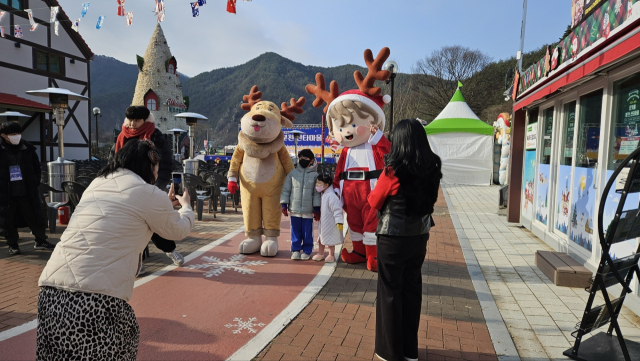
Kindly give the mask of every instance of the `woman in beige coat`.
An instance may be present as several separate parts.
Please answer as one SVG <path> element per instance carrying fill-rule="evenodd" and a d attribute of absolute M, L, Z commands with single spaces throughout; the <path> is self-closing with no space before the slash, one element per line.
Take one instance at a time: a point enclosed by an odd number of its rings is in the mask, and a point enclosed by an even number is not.
<path fill-rule="evenodd" d="M 167 239 L 181 240 L 190 233 L 195 220 L 187 191 L 184 196 L 176 196 L 171 188 L 169 196 L 153 185 L 156 180 L 160 155 L 151 141 L 138 139 L 127 142 L 85 191 L 65 231 L 39 279 L 40 292 L 38 303 L 37 360 L 83 359 L 98 360 L 136 360 L 139 332 L 134 312 L 127 302 L 131 297 L 135 279 L 141 264 L 141 254 L 154 232 Z M 173 210 L 178 204 L 182 206 L 179 211 Z"/>

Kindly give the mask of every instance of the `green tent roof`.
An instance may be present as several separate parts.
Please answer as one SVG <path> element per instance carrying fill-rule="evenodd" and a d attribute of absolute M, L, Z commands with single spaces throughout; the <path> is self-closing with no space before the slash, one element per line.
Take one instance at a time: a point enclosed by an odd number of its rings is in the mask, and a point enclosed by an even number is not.
<path fill-rule="evenodd" d="M 459 84 L 459 88 L 456 91 L 450 102 L 436 118 L 428 125 L 425 128 L 427 134 L 433 134 L 457 132 L 474 133 L 492 136 L 494 130 L 492 126 L 487 124 L 480 120 L 474 112 L 470 109 L 463 96 L 460 90 L 461 84 Z"/>

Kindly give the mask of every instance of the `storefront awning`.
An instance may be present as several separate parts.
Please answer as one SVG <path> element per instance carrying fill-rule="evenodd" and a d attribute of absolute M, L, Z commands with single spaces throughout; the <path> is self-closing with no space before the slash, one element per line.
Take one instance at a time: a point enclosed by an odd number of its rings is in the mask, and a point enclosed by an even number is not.
<path fill-rule="evenodd" d="M 0 108 L 9 108 L 12 110 L 19 110 L 39 112 L 52 112 L 52 109 L 47 105 L 19 97 L 15 95 L 6 93 L 0 93 Z"/>

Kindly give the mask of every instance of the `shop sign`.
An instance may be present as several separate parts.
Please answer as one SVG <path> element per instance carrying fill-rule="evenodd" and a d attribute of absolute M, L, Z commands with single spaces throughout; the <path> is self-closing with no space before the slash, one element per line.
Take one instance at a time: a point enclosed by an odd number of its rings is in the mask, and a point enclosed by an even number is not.
<path fill-rule="evenodd" d="M 167 99 L 166 104 L 168 106 L 168 110 L 173 113 L 177 113 L 184 112 L 186 109 L 186 105 L 178 102 L 176 100 L 172 99 Z"/>
<path fill-rule="evenodd" d="M 527 126 L 526 139 L 526 150 L 535 150 L 537 145 L 537 123 L 532 123 Z"/>
<path fill-rule="evenodd" d="M 624 155 L 628 155 L 630 154 L 638 148 L 640 144 L 640 137 L 621 137 L 620 145 L 619 154 Z"/>
<path fill-rule="evenodd" d="M 552 49 L 550 62 L 547 53 L 541 60 L 522 72 L 520 81 L 516 89 L 518 96 L 551 74 L 563 64 L 574 59 L 601 39 L 607 39 L 611 32 L 623 26 L 628 26 L 631 22 L 631 9 L 635 2 L 631 0 L 573 0 L 572 13 L 572 31 Z"/>

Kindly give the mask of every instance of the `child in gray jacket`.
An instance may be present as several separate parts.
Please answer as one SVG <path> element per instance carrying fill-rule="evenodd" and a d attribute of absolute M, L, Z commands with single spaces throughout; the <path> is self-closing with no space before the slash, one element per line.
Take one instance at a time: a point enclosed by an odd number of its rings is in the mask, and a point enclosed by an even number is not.
<path fill-rule="evenodd" d="M 292 260 L 308 260 L 313 250 L 313 220 L 319 221 L 320 217 L 321 196 L 319 192 L 315 189 L 317 176 L 315 157 L 313 153 L 310 149 L 303 149 L 298 154 L 298 167 L 289 173 L 286 178 L 282 191 L 280 200 L 283 215 L 288 216 L 291 212 L 291 242 Z"/>

